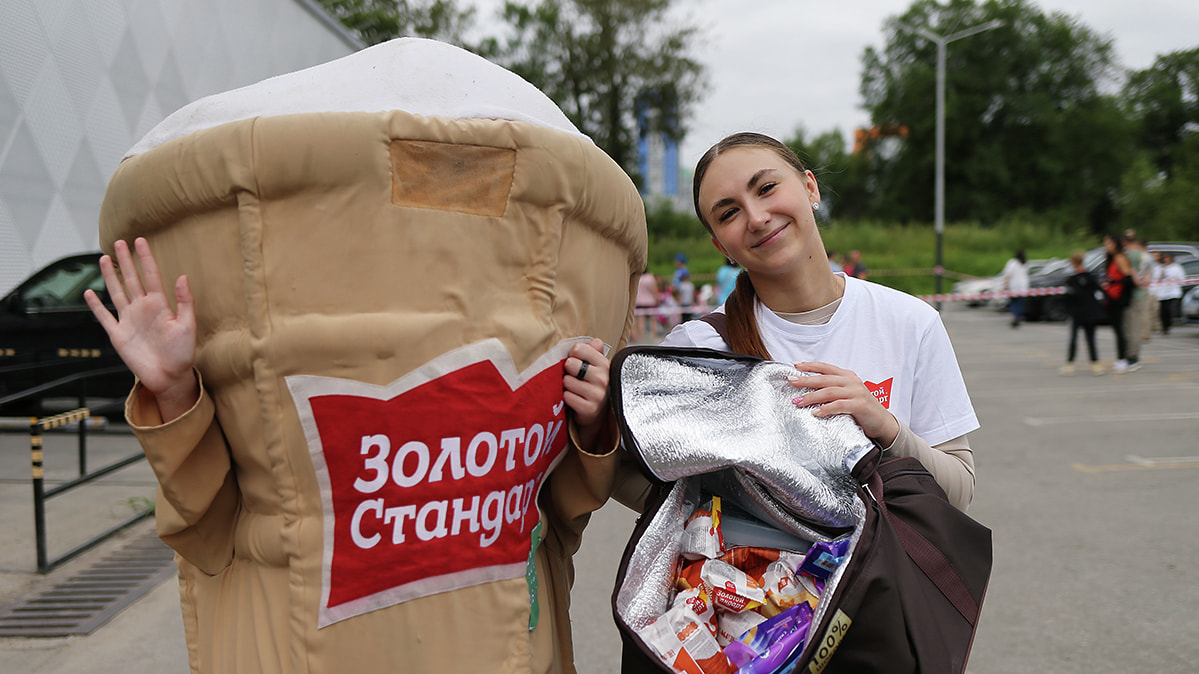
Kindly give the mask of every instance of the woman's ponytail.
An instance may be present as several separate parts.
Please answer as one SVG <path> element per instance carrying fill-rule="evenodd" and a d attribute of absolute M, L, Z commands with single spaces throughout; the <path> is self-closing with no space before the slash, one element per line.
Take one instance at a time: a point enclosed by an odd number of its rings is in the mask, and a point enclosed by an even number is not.
<path fill-rule="evenodd" d="M 756 320 L 756 308 L 757 300 L 756 293 L 748 273 L 742 271 L 737 278 L 735 289 L 726 301 L 725 310 L 727 320 L 729 347 L 732 352 L 750 355 L 765 359 L 771 358 L 761 339 Z"/>

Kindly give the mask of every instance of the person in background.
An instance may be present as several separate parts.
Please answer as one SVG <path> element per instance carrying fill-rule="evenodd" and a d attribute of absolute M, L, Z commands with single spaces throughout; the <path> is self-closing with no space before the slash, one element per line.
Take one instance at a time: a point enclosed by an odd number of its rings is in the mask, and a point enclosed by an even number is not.
<path fill-rule="evenodd" d="M 846 273 L 854 278 L 865 280 L 868 275 L 868 271 L 865 265 L 861 260 L 860 250 L 850 250 L 845 260 L 844 269 Z"/>
<path fill-rule="evenodd" d="M 727 258 L 725 264 L 720 267 L 716 274 L 716 284 L 717 288 L 716 301 L 717 305 L 723 305 L 735 288 L 737 276 L 741 271 L 737 263 Z"/>
<path fill-rule="evenodd" d="M 1159 301 L 1159 311 L 1162 334 L 1168 335 L 1172 326 L 1174 317 L 1179 314 L 1182 292 L 1181 282 L 1186 278 L 1186 273 L 1180 264 L 1175 261 L 1173 255 L 1169 253 L 1161 253 L 1161 285 L 1156 286 L 1154 290 Z"/>
<path fill-rule="evenodd" d="M 1015 255 L 1007 261 L 1002 273 L 1004 289 L 1012 293 L 1020 293 L 1027 292 L 1029 288 L 1029 283 L 1025 251 L 1021 248 L 1016 250 Z M 1011 328 L 1018 328 L 1024 317 L 1025 299 L 1023 295 L 1016 294 L 1009 297 L 1008 308 L 1011 315 Z"/>
<path fill-rule="evenodd" d="M 684 274 L 689 274 L 689 270 L 687 266 L 688 259 L 687 256 L 681 253 L 677 253 L 674 258 L 675 269 L 672 276 L 670 285 L 674 288 L 678 286 Z"/>
<path fill-rule="evenodd" d="M 630 340 L 635 343 L 656 339 L 658 335 L 655 325 L 655 316 L 651 310 L 659 305 L 659 295 L 658 286 L 655 276 L 647 270 L 639 276 L 635 304 L 636 316 Z"/>
<path fill-rule="evenodd" d="M 1142 344 L 1148 340 L 1149 318 L 1148 286 L 1149 282 L 1150 255 L 1141 241 L 1134 236 L 1126 234 L 1122 240 L 1123 250 L 1131 268 L 1132 285 L 1130 298 L 1125 313 L 1125 339 L 1127 347 L 1126 355 L 1128 364 L 1128 371 L 1134 371 L 1140 368 L 1139 356 Z"/>
<path fill-rule="evenodd" d="M 1104 369 L 1099 362 L 1095 339 L 1095 327 L 1103 315 L 1103 290 L 1096 278 L 1086 269 L 1083 263 L 1085 255 L 1083 251 L 1075 251 L 1069 258 L 1075 273 L 1066 279 L 1065 284 L 1066 291 L 1064 297 L 1066 310 L 1070 317 L 1070 336 L 1068 346 L 1066 364 L 1058 371 L 1064 375 L 1072 375 L 1076 372 L 1074 363 L 1077 346 L 1077 337 L 1080 330 L 1084 333 L 1086 339 L 1091 370 L 1094 375 L 1104 375 Z"/>
<path fill-rule="evenodd" d="M 835 252 L 831 250 L 826 251 L 826 256 L 828 257 L 830 268 L 834 273 L 838 273 L 844 271 L 843 267 L 837 260 Z"/>
<path fill-rule="evenodd" d="M 715 301 L 716 295 L 716 289 L 713 283 L 706 283 L 699 286 L 696 295 L 696 305 L 705 309 L 709 309 L 717 305 Z"/>
<path fill-rule="evenodd" d="M 1125 316 L 1133 286 L 1133 269 L 1127 257 L 1124 253 L 1121 239 L 1110 234 L 1105 236 L 1103 244 L 1106 252 L 1105 270 L 1106 280 L 1103 286 L 1108 317 L 1113 329 L 1116 345 L 1117 359 L 1113 362 L 1112 371 L 1116 374 L 1123 374 L 1130 371 L 1128 357 L 1128 343 L 1125 327 Z"/>
<path fill-rule="evenodd" d="M 667 332 L 679 322 L 680 312 L 678 297 L 678 287 L 667 283 L 664 277 L 660 286 L 659 301 L 657 309 L 657 321 L 663 332 Z"/>
<path fill-rule="evenodd" d="M 1147 288 L 1150 306 L 1149 313 L 1148 334 L 1159 333 L 1163 331 L 1160 319 L 1160 310 L 1161 302 L 1159 293 L 1164 272 L 1164 265 L 1162 259 L 1162 253 L 1158 251 L 1149 251 L 1151 262 Z"/>
<path fill-rule="evenodd" d="M 676 299 L 680 307 L 681 317 L 680 321 L 687 321 L 692 319 L 693 315 L 692 308 L 694 304 L 696 292 L 690 277 L 689 271 L 685 271 L 681 276 L 676 288 Z"/>

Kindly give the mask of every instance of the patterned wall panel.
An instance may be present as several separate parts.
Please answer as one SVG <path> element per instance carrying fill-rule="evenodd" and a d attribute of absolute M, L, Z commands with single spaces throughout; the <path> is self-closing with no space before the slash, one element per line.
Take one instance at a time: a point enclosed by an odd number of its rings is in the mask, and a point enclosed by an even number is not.
<path fill-rule="evenodd" d="M 96 221 L 107 182 L 127 150 L 166 115 L 196 99 L 343 56 L 362 47 L 310 0 L 0 0 L 0 27 L 0 294 L 6 293 L 30 273 L 61 256 L 98 248 Z"/>

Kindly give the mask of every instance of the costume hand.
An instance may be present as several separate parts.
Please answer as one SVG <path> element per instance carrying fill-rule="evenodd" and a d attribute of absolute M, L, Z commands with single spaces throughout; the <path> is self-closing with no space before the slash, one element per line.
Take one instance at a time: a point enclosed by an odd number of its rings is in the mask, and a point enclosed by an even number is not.
<path fill-rule="evenodd" d="M 189 408 L 198 396 L 198 385 L 192 372 L 195 356 L 195 323 L 193 299 L 185 276 L 180 276 L 175 284 L 176 312 L 172 310 L 164 291 L 158 268 L 146 240 L 139 237 L 134 243 L 142 271 L 140 277 L 126 242 L 116 241 L 115 250 L 122 278 L 118 279 L 111 257 L 101 256 L 100 265 L 107 289 L 120 318 L 113 317 L 93 290 L 85 291 L 84 298 L 124 362 L 147 390 L 155 395 L 166 417 L 165 403 L 187 404 L 183 411 Z"/>
<path fill-rule="evenodd" d="M 809 375 L 796 375 L 789 377 L 788 381 L 798 388 L 811 388 L 815 390 L 794 399 L 796 405 L 802 407 L 822 405 L 813 411 L 814 415 L 822 417 L 838 414 L 850 414 L 868 436 L 885 447 L 890 446 L 899 434 L 899 422 L 875 397 L 856 374 L 852 371 L 821 362 L 804 362 L 793 364 L 799 370 L 815 374 Z"/>
<path fill-rule="evenodd" d="M 603 353 L 604 341 L 596 337 L 589 342 L 574 344 L 565 363 L 565 373 L 563 378 L 565 402 L 572 411 L 586 451 L 590 451 L 594 441 L 607 418 L 610 363 Z M 582 371 L 584 375 L 581 379 L 578 374 Z M 584 362 L 588 366 L 583 370 Z"/>

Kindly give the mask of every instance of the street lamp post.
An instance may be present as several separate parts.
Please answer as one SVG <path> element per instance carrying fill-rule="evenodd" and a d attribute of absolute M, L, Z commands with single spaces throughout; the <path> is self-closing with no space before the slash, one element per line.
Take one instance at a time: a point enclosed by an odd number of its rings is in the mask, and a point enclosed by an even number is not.
<path fill-rule="evenodd" d="M 945 98 L 946 63 L 947 44 L 975 34 L 999 27 L 1003 23 L 997 19 L 987 23 L 946 36 L 942 36 L 924 28 L 896 22 L 899 27 L 919 35 L 933 42 L 937 49 L 936 102 L 935 173 L 935 192 L 934 196 L 936 245 L 935 258 L 935 291 L 939 296 L 942 292 L 944 271 L 943 264 L 944 194 Z M 942 305 L 939 300 L 935 305 L 939 311 Z"/>

